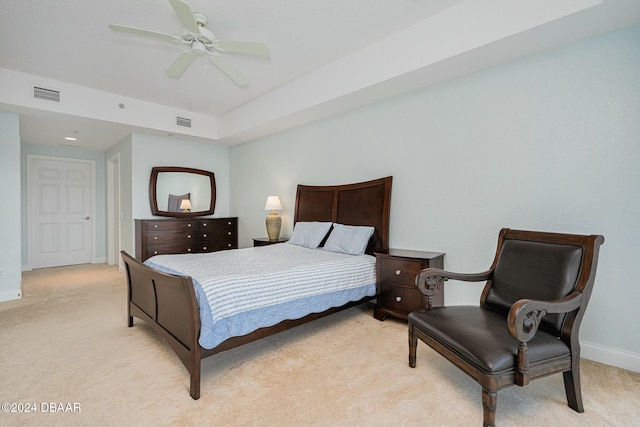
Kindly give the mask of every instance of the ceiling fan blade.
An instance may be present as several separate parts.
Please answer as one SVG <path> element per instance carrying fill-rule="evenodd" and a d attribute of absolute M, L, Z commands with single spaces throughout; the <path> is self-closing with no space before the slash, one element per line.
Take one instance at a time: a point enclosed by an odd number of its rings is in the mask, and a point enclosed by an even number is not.
<path fill-rule="evenodd" d="M 247 86 L 251 81 L 236 67 L 218 54 L 216 53 L 210 53 L 208 57 L 211 62 L 215 65 L 238 85 L 241 86 Z"/>
<path fill-rule="evenodd" d="M 188 52 L 184 52 L 176 58 L 176 59 L 166 71 L 167 75 L 172 78 L 179 78 L 184 72 L 192 63 L 195 60 L 196 56 Z"/>
<path fill-rule="evenodd" d="M 109 24 L 108 27 L 114 31 L 126 33 L 151 37 L 167 41 L 175 41 L 179 42 L 182 40 L 178 37 L 170 34 L 161 33 L 153 31 L 132 27 L 124 26 L 116 24 Z"/>
<path fill-rule="evenodd" d="M 170 3 L 177 15 L 180 21 L 184 28 L 193 33 L 198 34 L 200 33 L 200 31 L 191 9 L 188 4 L 181 0 L 169 0 Z"/>
<path fill-rule="evenodd" d="M 270 50 L 265 44 L 258 42 L 232 41 L 219 41 L 219 40 L 214 43 L 215 47 L 224 52 L 245 54 L 266 57 L 266 58 L 270 57 Z"/>

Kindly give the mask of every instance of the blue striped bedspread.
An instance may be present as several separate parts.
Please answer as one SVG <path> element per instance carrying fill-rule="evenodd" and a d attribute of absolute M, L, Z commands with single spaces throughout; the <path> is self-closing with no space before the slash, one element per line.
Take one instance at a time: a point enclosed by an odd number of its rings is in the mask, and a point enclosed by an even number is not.
<path fill-rule="evenodd" d="M 284 243 L 267 246 L 199 254 L 169 255 L 157 255 L 146 260 L 145 264 L 155 269 L 168 273 L 192 276 L 201 318 L 201 332 L 198 343 L 204 348 L 213 348 L 231 337 L 245 335 L 260 328 L 274 325 L 284 320 L 300 318 L 308 314 L 319 312 L 370 296 L 374 296 L 376 279 L 375 258 L 369 255 L 346 255 Z"/>

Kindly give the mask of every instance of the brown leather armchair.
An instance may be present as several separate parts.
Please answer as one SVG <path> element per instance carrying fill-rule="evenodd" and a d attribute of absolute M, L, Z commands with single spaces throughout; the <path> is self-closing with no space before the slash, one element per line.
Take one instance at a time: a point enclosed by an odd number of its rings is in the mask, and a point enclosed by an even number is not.
<path fill-rule="evenodd" d="M 584 412 L 581 393 L 579 364 L 580 360 L 579 329 L 594 283 L 599 250 L 605 238 L 599 235 L 588 236 L 502 229 L 499 236 L 495 258 L 489 270 L 478 274 L 459 274 L 431 268 L 423 270 L 416 278 L 416 284 L 428 301 L 427 308 L 414 311 L 408 316 L 409 338 L 409 366 L 415 367 L 417 343 L 419 338 L 482 385 L 483 426 L 494 426 L 498 390 L 514 385 L 525 386 L 533 379 L 559 372 L 563 373 L 568 405 L 577 412 Z M 431 298 L 439 292 L 447 279 L 467 281 L 486 281 L 478 306 L 431 307 Z"/>

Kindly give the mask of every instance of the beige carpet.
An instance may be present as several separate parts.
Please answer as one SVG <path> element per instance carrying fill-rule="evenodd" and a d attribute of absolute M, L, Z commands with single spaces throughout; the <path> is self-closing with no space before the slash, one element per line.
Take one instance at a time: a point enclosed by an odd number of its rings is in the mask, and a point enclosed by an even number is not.
<path fill-rule="evenodd" d="M 0 303 L 0 402 L 15 403 L 12 409 L 36 408 L 36 413 L 0 413 L 0 425 L 128 426 L 143 425 L 266 426 L 479 426 L 482 422 L 480 386 L 421 343 L 418 349 L 417 369 L 407 367 L 406 323 L 394 320 L 382 322 L 373 319 L 370 306 L 357 307 L 267 339 L 203 360 L 202 397 L 197 401 L 190 399 L 188 374 L 166 344 L 139 320 L 132 329 L 126 326 L 126 281 L 115 267 L 96 265 L 37 270 L 23 274 L 24 299 Z M 577 414 L 566 405 L 561 374 L 535 381 L 529 387 L 504 389 L 498 395 L 497 423 L 502 426 L 640 425 L 640 375 L 585 360 L 581 368 L 585 413 Z M 80 412 L 50 412 L 61 407 L 67 409 L 80 408 Z"/>

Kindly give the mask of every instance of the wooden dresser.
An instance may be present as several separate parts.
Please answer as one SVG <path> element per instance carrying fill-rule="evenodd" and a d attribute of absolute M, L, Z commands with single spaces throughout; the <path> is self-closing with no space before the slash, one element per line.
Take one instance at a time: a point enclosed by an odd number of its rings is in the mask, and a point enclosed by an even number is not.
<path fill-rule="evenodd" d="M 237 217 L 229 218 L 185 218 L 163 219 L 135 219 L 136 245 L 136 258 L 143 261 L 152 256 L 162 254 L 202 253 L 238 248 Z"/>
<path fill-rule="evenodd" d="M 374 317 L 382 321 L 388 315 L 405 319 L 410 312 L 425 306 L 426 300 L 415 284 L 416 277 L 423 268 L 443 268 L 444 253 L 396 249 L 391 249 L 384 253 L 375 253 L 377 268 L 377 301 L 374 311 Z M 444 302 L 444 289 L 433 300 L 433 306 L 441 306 Z"/>

